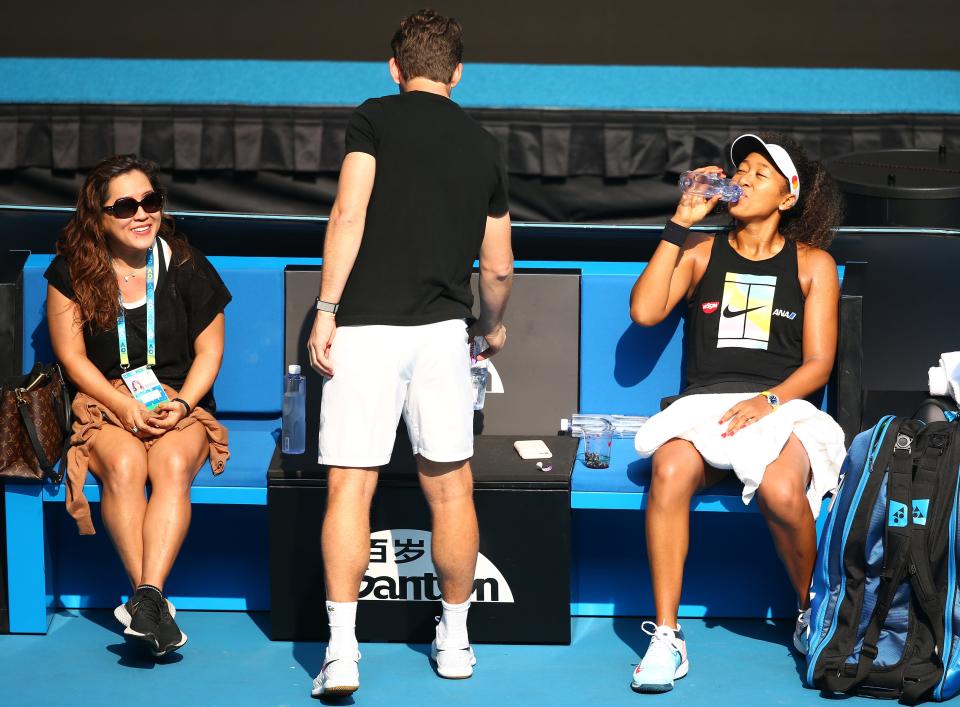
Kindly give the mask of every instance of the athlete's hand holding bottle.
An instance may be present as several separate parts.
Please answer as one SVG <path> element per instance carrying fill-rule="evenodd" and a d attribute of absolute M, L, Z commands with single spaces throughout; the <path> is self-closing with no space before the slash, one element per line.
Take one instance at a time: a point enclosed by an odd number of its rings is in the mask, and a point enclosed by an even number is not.
<path fill-rule="evenodd" d="M 674 215 L 666 226 L 660 243 L 631 292 L 631 319 L 640 326 L 653 326 L 663 321 L 673 309 L 692 289 L 695 271 L 701 271 L 709 258 L 709 242 L 699 234 L 689 235 L 688 229 L 703 220 L 716 206 L 721 199 L 719 194 L 709 198 L 691 191 L 683 191 Z M 705 166 L 693 171 L 694 175 L 704 174 L 717 179 L 725 177 L 723 169 L 717 166 Z"/>
<path fill-rule="evenodd" d="M 690 192 L 683 192 L 674 215 L 671 220 L 682 227 L 689 228 L 702 220 L 711 213 L 721 199 L 719 194 L 711 198 L 706 198 L 698 194 Z M 723 169 L 717 166 L 707 166 L 692 171 L 693 173 L 715 175 L 721 178 L 726 177 Z"/>

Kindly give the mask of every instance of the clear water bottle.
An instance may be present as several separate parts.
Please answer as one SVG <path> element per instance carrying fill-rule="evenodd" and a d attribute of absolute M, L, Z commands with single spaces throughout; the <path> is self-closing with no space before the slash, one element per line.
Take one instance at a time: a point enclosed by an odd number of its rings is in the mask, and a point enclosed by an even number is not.
<path fill-rule="evenodd" d="M 589 426 L 602 425 L 607 425 L 613 430 L 613 437 L 620 438 L 633 438 L 649 418 L 645 416 L 639 416 L 615 414 L 604 414 L 574 413 L 568 418 L 560 419 L 560 431 L 575 437 L 583 437 L 585 428 Z"/>
<path fill-rule="evenodd" d="M 473 394 L 473 410 L 482 410 L 484 405 L 488 379 L 488 364 L 487 360 L 477 360 L 477 355 L 489 346 L 483 336 L 476 336 L 470 346 L 470 355 L 471 367 L 470 371 Z"/>
<path fill-rule="evenodd" d="M 284 391 L 282 411 L 281 451 L 285 454 L 301 454 L 305 452 L 305 378 L 301 373 L 301 367 L 295 363 L 288 366 L 288 372 L 284 380 Z"/>
<path fill-rule="evenodd" d="M 678 183 L 683 193 L 701 196 L 708 199 L 718 195 L 721 201 L 730 202 L 739 200 L 742 192 L 741 188 L 730 179 L 722 178 L 718 175 L 687 171 L 680 175 Z"/>

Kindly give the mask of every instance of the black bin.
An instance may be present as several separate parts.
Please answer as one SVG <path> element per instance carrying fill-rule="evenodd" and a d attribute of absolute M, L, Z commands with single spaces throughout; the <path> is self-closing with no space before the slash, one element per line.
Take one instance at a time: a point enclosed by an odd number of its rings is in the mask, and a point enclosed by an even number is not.
<path fill-rule="evenodd" d="M 516 454 L 512 442 L 525 437 L 481 436 L 475 439 L 474 473 L 476 506 L 480 527 L 480 556 L 469 625 L 471 641 L 479 643 L 541 643 L 570 644 L 570 481 L 577 440 L 554 436 L 544 440 L 553 453 L 553 469 L 546 473 Z M 430 512 L 419 487 L 409 444 L 400 434 L 391 463 L 382 470 L 371 513 L 371 561 L 363 582 L 357 620 L 358 640 L 429 643 L 434 637 L 435 618 L 439 613 L 439 590 L 429 553 Z M 272 639 L 320 641 L 328 639 L 320 537 L 326 498 L 325 469 L 316 464 L 315 448 L 300 456 L 274 455 L 268 475 L 268 497 Z"/>
<path fill-rule="evenodd" d="M 827 165 L 844 194 L 846 203 L 845 226 L 894 226 L 960 228 L 960 154 L 941 149 L 900 149 L 852 153 L 830 160 Z"/>

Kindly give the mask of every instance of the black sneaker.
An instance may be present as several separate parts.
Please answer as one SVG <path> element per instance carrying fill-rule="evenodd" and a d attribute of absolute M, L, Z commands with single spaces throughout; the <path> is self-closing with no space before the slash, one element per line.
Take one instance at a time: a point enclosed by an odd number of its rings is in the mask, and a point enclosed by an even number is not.
<path fill-rule="evenodd" d="M 115 608 L 114 615 L 117 621 L 125 628 L 131 625 L 132 616 L 133 594 L 129 599 Z M 176 608 L 169 599 L 166 599 L 166 603 L 171 616 L 175 618 L 176 614 Z"/>
<path fill-rule="evenodd" d="M 155 657 L 160 657 L 178 649 L 184 645 L 188 640 L 186 635 L 180 630 L 168 608 L 165 598 L 160 605 L 160 619 L 158 623 L 157 640 L 157 647 L 153 652 Z"/>
<path fill-rule="evenodd" d="M 128 603 L 128 609 L 131 617 L 130 624 L 124 629 L 124 635 L 140 640 L 148 644 L 155 651 L 159 649 L 158 635 L 161 616 L 161 606 L 166 610 L 165 600 L 159 590 L 151 586 L 143 586 L 138 588 Z"/>

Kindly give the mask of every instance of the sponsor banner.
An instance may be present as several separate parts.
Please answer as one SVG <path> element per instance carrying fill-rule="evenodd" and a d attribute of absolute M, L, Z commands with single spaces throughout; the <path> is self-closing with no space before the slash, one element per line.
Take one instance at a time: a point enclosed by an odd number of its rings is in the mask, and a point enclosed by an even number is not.
<path fill-rule="evenodd" d="M 372 532 L 370 538 L 370 562 L 361 584 L 359 597 L 360 601 L 439 601 L 441 597 L 438 577 L 432 560 L 431 549 L 431 532 L 418 529 L 396 528 Z M 514 598 L 511 589 L 503 575 L 486 556 L 479 554 L 475 574 L 474 591 L 471 597 L 472 602 L 514 603 Z"/>

